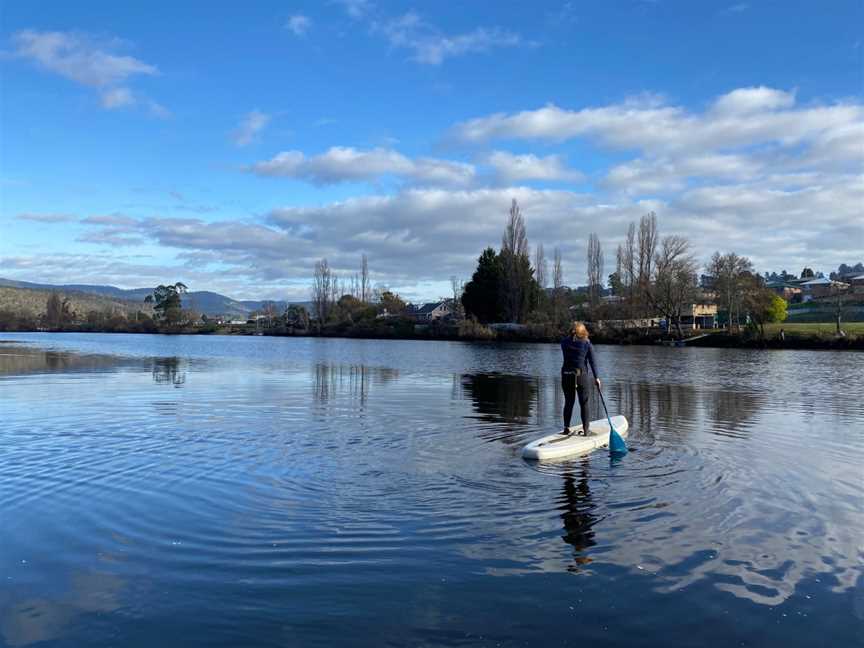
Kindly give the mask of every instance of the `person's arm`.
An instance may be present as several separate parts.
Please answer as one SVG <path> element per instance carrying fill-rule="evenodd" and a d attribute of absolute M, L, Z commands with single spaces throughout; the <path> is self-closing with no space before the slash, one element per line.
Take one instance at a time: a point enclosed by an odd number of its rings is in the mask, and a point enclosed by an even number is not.
<path fill-rule="evenodd" d="M 596 366 L 594 358 L 593 349 L 593 345 L 588 341 L 587 358 L 589 363 L 597 384 L 600 385 L 600 380 Z"/>

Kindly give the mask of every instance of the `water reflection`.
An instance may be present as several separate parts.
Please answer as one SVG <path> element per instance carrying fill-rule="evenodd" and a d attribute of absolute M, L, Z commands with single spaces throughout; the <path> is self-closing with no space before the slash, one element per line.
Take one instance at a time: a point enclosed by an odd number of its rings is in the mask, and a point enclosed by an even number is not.
<path fill-rule="evenodd" d="M 17 375 L 47 373 L 70 373 L 104 371 L 113 370 L 124 365 L 134 364 L 134 361 L 107 355 L 86 355 L 61 351 L 37 349 L 17 344 L 0 344 L 0 375 Z"/>
<path fill-rule="evenodd" d="M 375 385 L 385 385 L 399 378 L 399 373 L 397 369 L 354 364 L 350 365 L 326 363 L 317 363 L 313 369 L 313 395 L 316 402 L 321 403 L 326 403 L 342 394 L 358 399 L 361 406 L 365 405 L 369 396 L 370 386 Z"/>
<path fill-rule="evenodd" d="M 465 395 L 470 399 L 481 420 L 492 422 L 524 422 L 528 420 L 537 404 L 538 395 L 543 389 L 539 378 L 519 375 L 493 374 L 463 374 L 461 380 Z"/>
<path fill-rule="evenodd" d="M 186 381 L 186 372 L 183 368 L 180 357 L 164 357 L 162 358 L 154 358 L 152 368 L 152 378 L 155 383 L 165 385 L 171 385 L 178 388 L 182 386 Z"/>
<path fill-rule="evenodd" d="M 707 411 L 716 424 L 714 430 L 717 434 L 742 437 L 748 435 L 750 425 L 760 409 L 763 398 L 758 392 L 733 391 L 724 389 L 707 394 Z"/>
<path fill-rule="evenodd" d="M 88 613 L 101 614 L 114 612 L 121 607 L 120 594 L 125 586 L 125 581 L 116 575 L 93 571 L 89 572 L 77 571 L 71 575 L 68 590 L 55 598 L 39 597 L 21 598 L 7 606 L 0 615 L 0 632 L 6 644 L 13 647 L 24 646 L 62 638 L 80 616 Z"/>
<path fill-rule="evenodd" d="M 862 384 L 851 356 L 758 356 L 746 371 L 737 371 L 746 354 L 674 354 L 662 349 L 602 348 L 606 398 L 612 411 L 630 419 L 632 453 L 614 464 L 602 450 L 578 459 L 533 467 L 519 457 L 521 444 L 558 428 L 562 405 L 557 349 L 434 343 L 362 343 L 251 338 L 142 337 L 127 342 L 142 347 L 139 358 L 97 360 L 91 375 L 2 377 L 0 456 L 0 645 L 152 645 L 160 639 L 134 635 L 143 627 L 175 630 L 163 642 L 173 645 L 192 635 L 202 644 L 263 645 L 280 639 L 300 645 L 334 645 L 348 632 L 359 646 L 381 641 L 369 628 L 392 630 L 391 643 L 532 645 L 577 618 L 586 643 L 650 644 L 652 636 L 683 637 L 693 645 L 763 643 L 769 631 L 776 645 L 854 645 L 859 633 L 851 601 L 862 589 Z M 77 358 L 43 351 L 7 363 L 15 371 L 78 372 Z M 92 555 L 105 553 L 106 537 L 124 544 L 122 556 L 93 566 Z M 89 351 L 104 349 L 126 338 L 104 337 L 81 338 Z M 111 574 L 84 578 L 93 569 L 135 578 L 126 590 Z M 825 395 L 836 375 L 850 377 L 833 397 Z M 220 353 L 236 344 L 234 355 L 205 357 L 204 342 Z M 801 385 L 794 377 L 811 369 L 813 385 Z M 592 418 L 600 417 L 595 391 Z M 338 628 L 326 622 L 335 609 Z M 14 347 L 9 357 L 31 353 Z"/>
<path fill-rule="evenodd" d="M 596 544 L 593 527 L 599 518 L 592 512 L 595 507 L 592 501 L 588 474 L 584 462 L 576 475 L 570 470 L 565 471 L 562 476 L 564 481 L 562 494 L 558 500 L 561 505 L 564 533 L 563 538 L 565 542 L 573 547 L 574 564 L 568 567 L 568 571 L 579 571 L 581 566 L 592 562 L 584 550 Z"/>

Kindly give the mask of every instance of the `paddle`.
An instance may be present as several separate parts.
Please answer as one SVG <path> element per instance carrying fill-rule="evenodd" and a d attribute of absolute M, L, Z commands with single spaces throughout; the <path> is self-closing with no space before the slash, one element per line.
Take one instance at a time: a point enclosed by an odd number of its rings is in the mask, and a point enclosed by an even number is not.
<path fill-rule="evenodd" d="M 598 389 L 604 409 L 606 413 L 610 429 L 609 446 L 610 454 L 615 454 L 622 455 L 628 452 L 627 446 L 624 440 L 614 427 L 605 402 L 601 389 L 598 383 Z"/>

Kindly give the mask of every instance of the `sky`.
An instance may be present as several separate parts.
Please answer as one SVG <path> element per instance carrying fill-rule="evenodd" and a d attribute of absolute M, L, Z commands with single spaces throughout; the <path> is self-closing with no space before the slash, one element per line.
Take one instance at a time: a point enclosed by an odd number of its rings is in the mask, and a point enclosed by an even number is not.
<path fill-rule="evenodd" d="M 403 2 L 380 0 L 116 3 L 3 0 L 0 13 L 0 278 L 52 283 L 97 283 L 132 288 L 182 281 L 192 290 L 214 290 L 236 298 L 308 299 L 315 262 L 323 258 L 347 282 L 367 254 L 372 281 L 417 302 L 448 295 L 451 277 L 468 281 L 485 246 L 499 246 L 512 199 L 522 208 L 531 250 L 542 243 L 547 259 L 559 248 L 567 285 L 584 284 L 589 233 L 599 235 L 608 275 L 629 223 L 653 210 L 660 234 L 686 236 L 702 266 L 714 251 L 745 254 L 760 272 L 811 268 L 825 272 L 864 260 L 864 3 L 620 0 L 608 2 Z"/>

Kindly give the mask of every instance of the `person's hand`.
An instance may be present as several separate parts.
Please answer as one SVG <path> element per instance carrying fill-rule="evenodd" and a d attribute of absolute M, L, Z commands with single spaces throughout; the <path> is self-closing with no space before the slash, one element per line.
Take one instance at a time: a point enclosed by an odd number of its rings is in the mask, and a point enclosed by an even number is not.
<path fill-rule="evenodd" d="M 598 388 L 599 390 L 601 387 L 601 381 L 599 378 L 595 378 L 595 381 Z"/>

